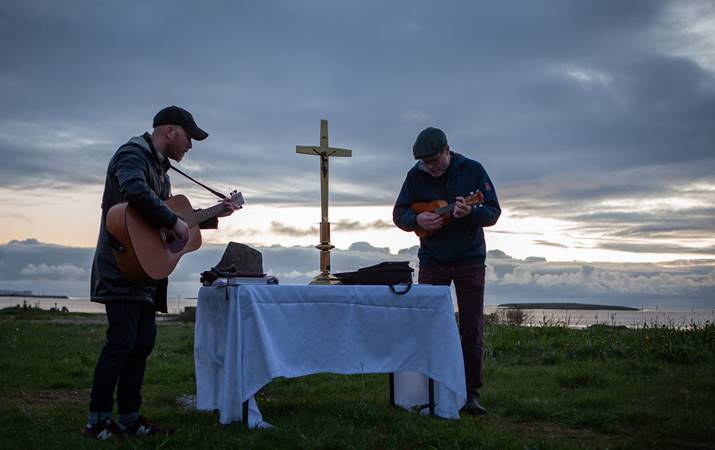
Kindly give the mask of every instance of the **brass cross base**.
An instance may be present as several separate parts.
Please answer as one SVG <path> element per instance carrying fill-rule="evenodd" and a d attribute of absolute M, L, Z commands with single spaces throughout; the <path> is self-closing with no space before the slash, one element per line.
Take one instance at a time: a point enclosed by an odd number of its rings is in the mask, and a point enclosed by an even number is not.
<path fill-rule="evenodd" d="M 338 278 L 331 274 L 327 274 L 321 273 L 314 278 L 308 285 L 341 285 L 342 283 Z"/>
<path fill-rule="evenodd" d="M 312 285 L 337 285 L 342 284 L 339 279 L 330 273 L 330 251 L 335 247 L 329 243 L 329 223 L 321 223 L 321 243 L 315 247 L 320 250 L 320 261 L 321 273 L 316 276 L 309 284 Z"/>

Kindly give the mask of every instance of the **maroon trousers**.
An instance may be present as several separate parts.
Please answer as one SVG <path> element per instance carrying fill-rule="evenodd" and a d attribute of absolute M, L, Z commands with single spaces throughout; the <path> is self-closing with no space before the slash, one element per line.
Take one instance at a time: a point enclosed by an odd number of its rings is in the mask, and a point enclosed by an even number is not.
<path fill-rule="evenodd" d="M 420 267 L 418 280 L 420 284 L 449 285 L 454 282 L 459 312 L 459 325 L 464 362 L 467 394 L 468 398 L 478 396 L 478 390 L 483 384 L 482 366 L 483 358 L 484 302 L 485 268 L 484 264 L 471 264 L 473 265 L 452 266 L 446 265 L 430 267 Z"/>

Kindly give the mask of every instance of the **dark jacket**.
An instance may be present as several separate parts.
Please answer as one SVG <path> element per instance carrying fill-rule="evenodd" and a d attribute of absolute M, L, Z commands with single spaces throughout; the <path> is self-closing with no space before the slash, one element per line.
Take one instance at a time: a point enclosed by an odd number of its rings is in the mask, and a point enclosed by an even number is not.
<path fill-rule="evenodd" d="M 418 254 L 420 266 L 483 264 L 486 256 L 486 249 L 483 228 L 496 224 L 501 212 L 495 189 L 482 165 L 457 153 L 451 152 L 451 160 L 447 172 L 437 179 L 421 168 L 419 161 L 409 170 L 393 210 L 393 221 L 400 228 L 406 231 L 413 231 L 417 229 L 416 215 L 410 208 L 414 202 L 430 202 L 434 200 L 444 200 L 451 204 L 457 196 L 468 197 L 470 193 L 479 190 L 484 194 L 484 203 L 481 207 L 475 205 L 469 215 L 456 219 L 452 217 L 451 222 L 428 237 L 420 238 L 420 248 Z"/>
<path fill-rule="evenodd" d="M 146 133 L 142 136 L 134 137 L 118 149 L 110 161 L 107 170 L 101 208 L 102 212 L 98 239 L 92 267 L 91 282 L 91 301 L 105 303 L 119 300 L 142 301 L 153 303 L 157 310 L 166 312 L 166 292 L 167 280 L 152 281 L 137 286 L 123 277 L 112 253 L 113 239 L 106 229 L 106 214 L 113 205 L 125 201 L 140 212 L 149 222 L 158 227 L 173 228 L 178 217 L 162 202 L 171 194 L 171 184 L 166 172 L 169 167 L 168 161 L 153 147 L 150 134 Z"/>

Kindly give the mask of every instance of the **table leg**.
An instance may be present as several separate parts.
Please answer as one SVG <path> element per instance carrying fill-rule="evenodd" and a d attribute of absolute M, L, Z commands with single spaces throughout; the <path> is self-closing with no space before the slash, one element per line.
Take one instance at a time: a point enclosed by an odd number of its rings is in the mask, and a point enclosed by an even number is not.
<path fill-rule="evenodd" d="M 251 399 L 245 400 L 242 405 L 242 423 L 248 430 L 249 424 L 248 420 L 249 410 L 249 401 Z"/>
<path fill-rule="evenodd" d="M 434 417 L 435 415 L 435 409 L 434 388 L 434 381 L 432 378 L 428 378 L 429 400 L 429 410 L 430 416 Z"/>
<path fill-rule="evenodd" d="M 395 392 L 394 377 L 394 373 L 390 372 L 392 373 L 389 373 L 389 392 L 390 404 L 395 407 Z"/>

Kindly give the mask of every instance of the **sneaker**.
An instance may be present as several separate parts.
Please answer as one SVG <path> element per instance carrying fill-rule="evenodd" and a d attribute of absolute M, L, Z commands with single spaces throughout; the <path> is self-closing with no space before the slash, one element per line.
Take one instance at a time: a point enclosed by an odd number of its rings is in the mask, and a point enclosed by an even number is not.
<path fill-rule="evenodd" d="M 479 402 L 478 397 L 474 396 L 467 400 L 463 408 L 464 412 L 474 415 L 483 415 L 488 414 L 486 410 Z"/>
<path fill-rule="evenodd" d="M 106 440 L 114 435 L 118 436 L 122 434 L 122 429 L 113 419 L 107 419 L 103 422 L 98 424 L 87 424 L 82 434 L 85 437 L 101 440 Z"/>
<path fill-rule="evenodd" d="M 157 424 L 148 420 L 140 415 L 139 419 L 123 427 L 125 433 L 130 436 L 141 437 L 152 436 L 161 433 L 168 433 L 170 434 L 174 431 L 170 429 L 164 429 Z"/>

